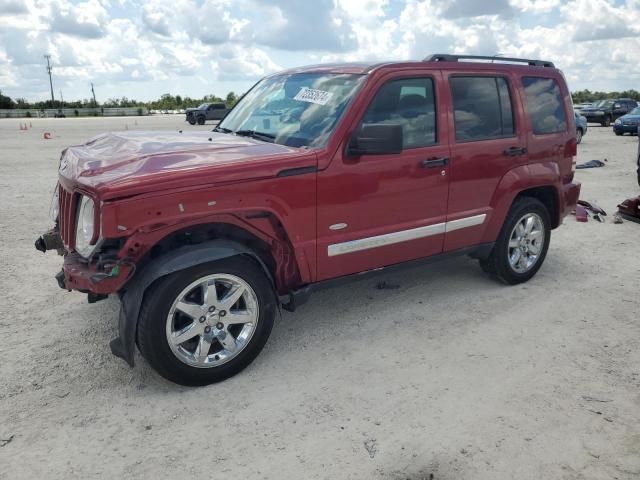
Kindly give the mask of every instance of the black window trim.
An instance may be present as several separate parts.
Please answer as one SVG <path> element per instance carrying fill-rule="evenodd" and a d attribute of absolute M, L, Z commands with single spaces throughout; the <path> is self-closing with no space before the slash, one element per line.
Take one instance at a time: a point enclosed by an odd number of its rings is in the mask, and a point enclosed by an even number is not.
<path fill-rule="evenodd" d="M 440 145 L 439 136 L 438 106 L 437 95 L 437 82 L 434 74 L 426 74 L 424 75 L 414 75 L 397 77 L 386 80 L 377 88 L 370 102 L 369 102 L 364 110 L 362 115 L 358 122 L 356 130 L 358 132 L 363 125 L 363 120 L 370 106 L 375 99 L 377 95 L 381 90 L 384 87 L 389 83 L 397 81 L 417 79 L 427 79 L 431 80 L 433 88 L 434 112 L 435 127 L 434 131 L 435 137 L 434 142 L 428 144 L 403 148 L 403 150 L 413 150 L 421 148 L 428 148 Z"/>
<path fill-rule="evenodd" d="M 455 144 L 459 144 L 493 140 L 515 138 L 519 137 L 519 125 L 514 104 L 513 89 L 508 75 L 504 74 L 494 74 L 490 73 L 470 74 L 452 74 L 448 76 L 448 80 L 451 97 L 451 109 L 453 116 L 453 137 Z M 456 137 L 456 127 L 454 101 L 452 87 L 450 80 L 452 78 L 491 78 L 495 79 L 500 78 L 504 79 L 507 85 L 511 106 L 514 131 L 512 135 L 503 135 L 462 140 L 458 140 Z M 496 90 L 498 93 L 498 99 L 500 108 L 501 122 L 502 124 L 502 105 L 496 81 Z"/>
<path fill-rule="evenodd" d="M 569 116 L 567 113 L 566 106 L 560 84 L 556 78 L 549 76 L 528 74 L 524 74 L 519 77 L 522 88 L 522 91 L 524 98 L 523 106 L 525 115 L 531 124 L 530 133 L 532 137 L 539 137 L 551 135 L 566 134 L 569 130 Z M 561 130 L 553 132 L 543 133 L 536 133 L 534 130 L 531 114 L 528 110 L 528 102 L 523 81 L 524 78 L 537 78 L 545 80 L 553 80 L 560 91 L 560 97 L 562 100 L 562 106 L 565 117 L 565 123 L 566 127 L 565 130 Z"/>

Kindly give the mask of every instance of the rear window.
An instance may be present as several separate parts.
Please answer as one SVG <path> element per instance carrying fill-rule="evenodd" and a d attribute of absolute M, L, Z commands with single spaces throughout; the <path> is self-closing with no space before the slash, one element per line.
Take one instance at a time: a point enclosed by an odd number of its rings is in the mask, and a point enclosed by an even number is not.
<path fill-rule="evenodd" d="M 562 96 L 557 82 L 553 79 L 534 77 L 523 77 L 522 81 L 525 93 L 527 106 L 527 111 L 531 122 L 534 134 L 548 134 L 562 132 L 566 131 L 567 124 Z"/>
<path fill-rule="evenodd" d="M 501 77 L 466 77 L 450 77 L 450 84 L 452 93 L 454 113 L 456 138 L 457 141 L 473 141 L 509 137 L 514 136 L 514 122 L 511 98 L 507 81 Z"/>

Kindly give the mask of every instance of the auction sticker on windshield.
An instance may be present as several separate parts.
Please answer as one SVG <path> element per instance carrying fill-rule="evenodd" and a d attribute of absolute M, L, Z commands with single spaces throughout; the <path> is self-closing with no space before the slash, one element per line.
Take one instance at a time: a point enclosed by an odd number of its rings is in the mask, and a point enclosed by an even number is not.
<path fill-rule="evenodd" d="M 294 98 L 295 100 L 317 104 L 324 105 L 330 100 L 332 96 L 332 92 L 325 91 L 321 90 L 311 89 L 307 87 L 302 87 L 298 94 Z"/>

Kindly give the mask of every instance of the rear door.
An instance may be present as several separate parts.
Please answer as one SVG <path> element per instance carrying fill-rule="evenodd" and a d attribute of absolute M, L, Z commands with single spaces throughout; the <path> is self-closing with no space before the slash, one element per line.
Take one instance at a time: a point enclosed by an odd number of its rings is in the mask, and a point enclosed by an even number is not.
<path fill-rule="evenodd" d="M 515 78 L 508 72 L 471 74 L 453 70 L 448 72 L 447 79 L 452 107 L 449 136 L 451 147 L 450 185 L 446 234 L 444 251 L 450 251 L 480 243 L 491 211 L 490 204 L 498 184 L 508 170 L 528 162 L 527 141 L 524 131 L 522 115 L 514 88 Z"/>
<path fill-rule="evenodd" d="M 346 154 L 346 143 L 336 155 L 327 169 L 318 173 L 318 281 L 428 256 L 442 252 L 448 190 L 448 165 L 449 149 L 446 131 L 446 105 L 443 109 L 441 73 L 431 70 L 426 73 L 395 73 L 382 77 L 371 89 L 374 94 L 350 130 L 356 133 L 362 124 L 400 124 L 403 128 L 403 152 L 395 154 L 350 156 Z"/>

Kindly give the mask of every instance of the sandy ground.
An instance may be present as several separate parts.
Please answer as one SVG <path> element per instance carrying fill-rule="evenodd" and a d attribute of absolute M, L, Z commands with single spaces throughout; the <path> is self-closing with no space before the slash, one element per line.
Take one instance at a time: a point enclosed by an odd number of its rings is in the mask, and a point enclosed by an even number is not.
<path fill-rule="evenodd" d="M 32 248 L 36 236 L 50 226 L 48 210 L 60 149 L 104 131 L 128 128 L 193 129 L 181 117 L 32 120 L 33 129 L 20 133 L 17 120 L 0 120 L 0 289 L 3 293 L 0 316 L 0 479 L 165 478 L 177 475 L 194 478 L 307 479 L 519 479 L 640 479 L 640 317 L 638 243 L 640 224 L 578 223 L 571 217 L 554 233 L 545 266 L 529 284 L 507 288 L 485 278 L 473 260 L 461 258 L 383 278 L 401 288 L 378 291 L 376 279 L 317 294 L 295 314 L 284 313 L 262 354 L 245 372 L 223 383 L 193 390 L 165 382 L 138 355 L 135 369 L 110 354 L 108 342 L 115 335 L 117 306 L 115 298 L 90 306 L 82 294 L 61 292 L 53 278 L 62 261 L 55 253 L 41 254 Z M 609 129 L 593 126 L 579 149 L 579 161 L 608 158 L 606 168 L 578 171 L 585 199 L 598 201 L 611 214 L 620 200 L 639 193 L 633 166 L 637 137 L 615 137 Z M 53 140 L 42 140 L 44 130 L 53 133 Z"/>

